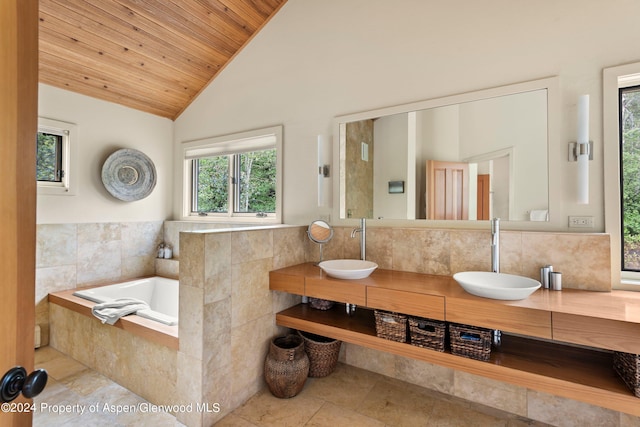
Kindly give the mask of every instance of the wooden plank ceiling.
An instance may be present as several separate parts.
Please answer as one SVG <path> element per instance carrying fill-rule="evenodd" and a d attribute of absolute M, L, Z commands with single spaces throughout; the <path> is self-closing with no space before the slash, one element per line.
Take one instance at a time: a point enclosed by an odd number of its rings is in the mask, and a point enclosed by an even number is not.
<path fill-rule="evenodd" d="M 40 82 L 168 118 L 175 119 L 206 86 L 279 9 L 287 0 L 40 0 L 39 71 Z"/>

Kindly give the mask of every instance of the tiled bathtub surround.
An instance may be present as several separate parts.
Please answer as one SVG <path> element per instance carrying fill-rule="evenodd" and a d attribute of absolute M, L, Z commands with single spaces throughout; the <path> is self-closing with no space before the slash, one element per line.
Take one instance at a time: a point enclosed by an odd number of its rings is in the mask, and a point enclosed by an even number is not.
<path fill-rule="evenodd" d="M 501 272 L 521 275 L 538 279 L 541 266 L 552 264 L 555 270 L 563 273 L 563 287 L 599 291 L 611 291 L 610 239 L 608 234 L 596 234 L 508 231 L 501 231 Z M 367 259 L 378 263 L 380 268 L 429 274 L 451 275 L 457 272 L 475 270 L 490 271 L 490 230 L 459 230 L 406 228 L 367 227 Z M 334 237 L 324 248 L 324 259 L 359 258 L 359 239 L 350 237 L 352 228 L 336 227 Z M 308 241 L 307 261 L 317 261 L 319 257 L 318 245 Z"/>
<path fill-rule="evenodd" d="M 178 354 L 177 391 L 184 404 L 203 402 L 218 402 L 222 410 L 219 414 L 191 412 L 178 414 L 178 420 L 191 427 L 209 426 L 245 401 L 263 387 L 263 365 L 269 341 L 284 330 L 275 326 L 275 313 L 299 302 L 299 297 L 283 293 L 269 291 L 269 270 L 302 263 L 305 259 L 305 235 L 303 227 L 281 227 L 259 230 L 246 231 L 190 232 L 180 234 L 180 315 L 179 328 L 180 346 Z"/>
<path fill-rule="evenodd" d="M 49 317 L 48 293 L 63 290 L 71 289 L 89 284 L 156 274 L 155 259 L 157 247 L 162 240 L 162 221 L 148 222 L 100 223 L 65 224 L 41 224 L 37 226 L 36 271 L 36 323 L 40 325 L 42 330 L 42 345 L 48 344 Z"/>
<path fill-rule="evenodd" d="M 175 403 L 177 351 L 142 338 L 122 329 L 102 324 L 95 319 L 52 303 L 50 307 L 51 335 L 50 346 L 90 367 L 152 403 L 159 405 L 169 405 Z"/>

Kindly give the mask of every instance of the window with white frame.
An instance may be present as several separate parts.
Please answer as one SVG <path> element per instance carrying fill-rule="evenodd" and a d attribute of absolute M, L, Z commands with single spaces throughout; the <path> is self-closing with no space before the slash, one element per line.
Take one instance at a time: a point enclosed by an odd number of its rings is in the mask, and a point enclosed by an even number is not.
<path fill-rule="evenodd" d="M 72 168 L 74 168 L 75 152 L 76 125 L 51 119 L 39 118 L 36 142 L 36 175 L 38 194 L 59 195 L 75 195 L 75 174 Z"/>
<path fill-rule="evenodd" d="M 640 68 L 640 62 L 605 69 L 603 73 L 603 108 L 605 215 L 606 231 L 611 235 L 611 255 L 612 283 L 614 288 L 623 289 L 640 290 Z"/>
<path fill-rule="evenodd" d="M 222 219 L 237 221 L 280 221 L 282 132 L 281 126 L 253 131 L 183 143 L 184 178 L 183 217 Z"/>

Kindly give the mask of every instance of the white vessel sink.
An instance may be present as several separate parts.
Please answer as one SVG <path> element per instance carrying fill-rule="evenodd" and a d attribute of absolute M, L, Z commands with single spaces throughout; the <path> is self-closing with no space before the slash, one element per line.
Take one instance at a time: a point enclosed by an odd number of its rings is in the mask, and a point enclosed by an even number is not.
<path fill-rule="evenodd" d="M 511 274 L 474 271 L 455 273 L 453 277 L 467 293 L 486 298 L 502 300 L 517 300 L 524 299 L 541 287 L 540 282 L 529 278 Z"/>
<path fill-rule="evenodd" d="M 319 267 L 327 274 L 332 277 L 342 279 L 360 279 L 368 277 L 378 266 L 376 263 L 370 261 L 353 259 L 344 259 L 342 260 L 330 260 L 319 263 Z"/>

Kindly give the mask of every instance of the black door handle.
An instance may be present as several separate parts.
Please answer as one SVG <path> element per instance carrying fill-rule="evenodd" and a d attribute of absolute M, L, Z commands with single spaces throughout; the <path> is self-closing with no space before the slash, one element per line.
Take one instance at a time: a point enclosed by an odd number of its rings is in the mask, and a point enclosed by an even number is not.
<path fill-rule="evenodd" d="M 0 396 L 3 402 L 10 402 L 19 396 L 21 391 L 26 398 L 33 398 L 42 392 L 46 385 L 48 377 L 47 372 L 43 369 L 37 369 L 27 376 L 26 370 L 20 366 L 16 366 L 8 371 L 3 377 L 0 383 Z"/>

